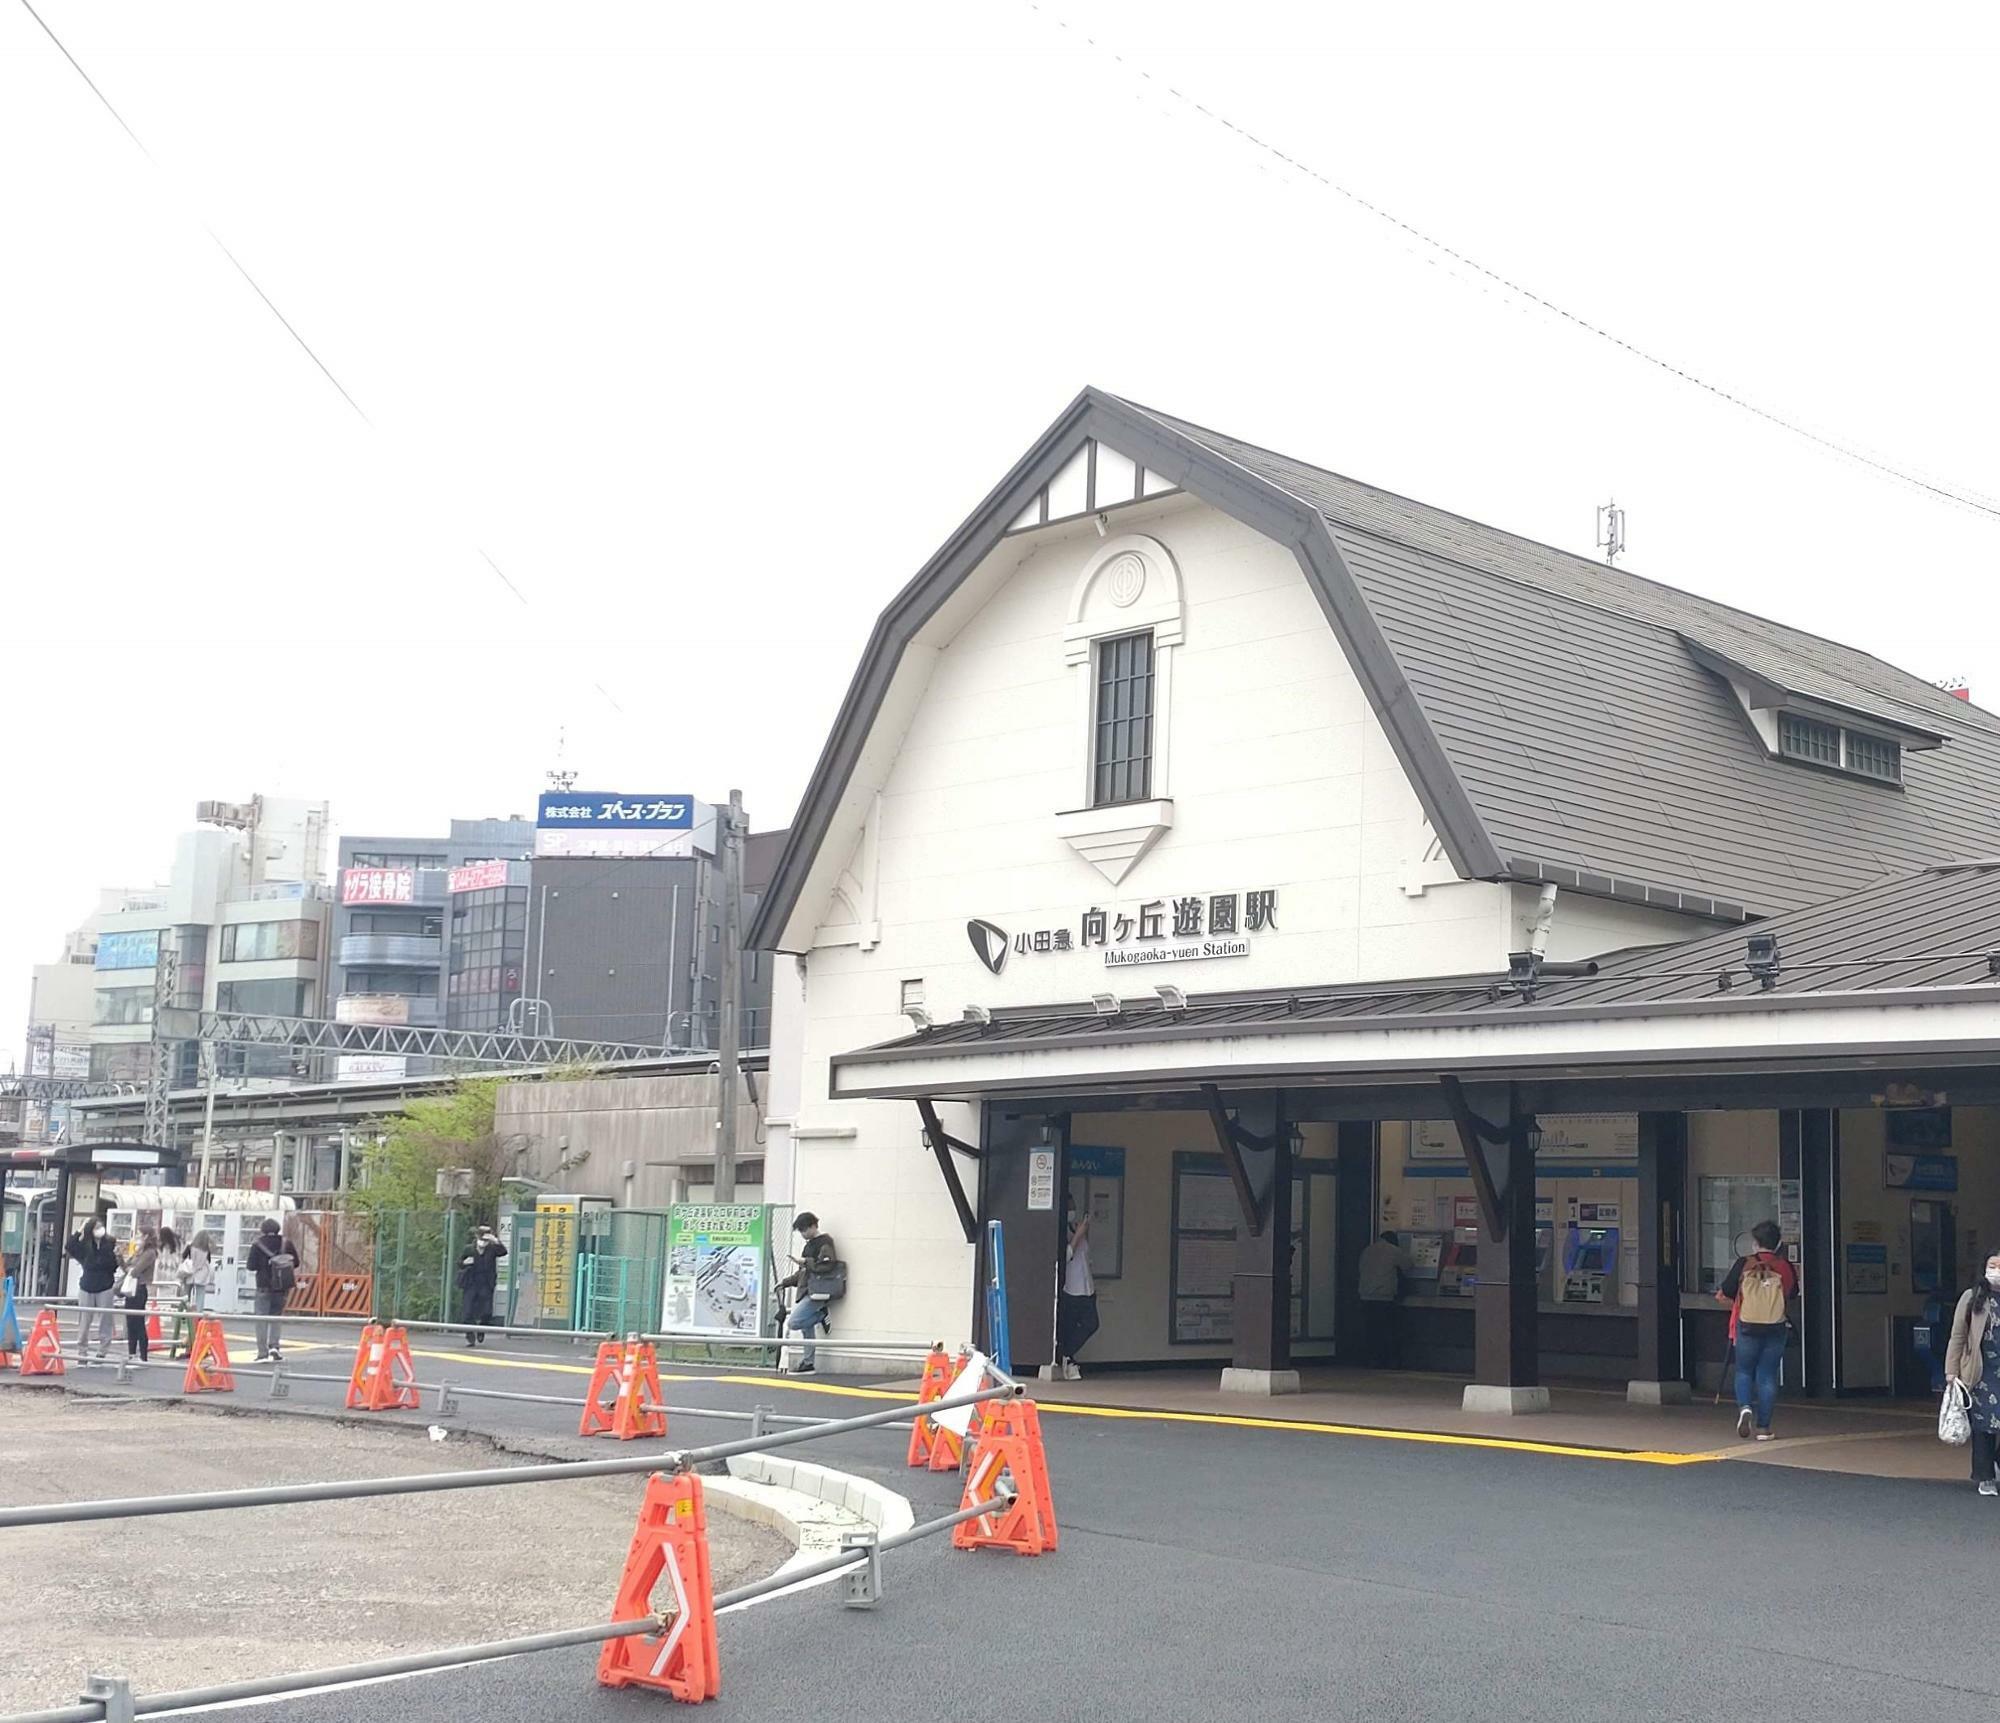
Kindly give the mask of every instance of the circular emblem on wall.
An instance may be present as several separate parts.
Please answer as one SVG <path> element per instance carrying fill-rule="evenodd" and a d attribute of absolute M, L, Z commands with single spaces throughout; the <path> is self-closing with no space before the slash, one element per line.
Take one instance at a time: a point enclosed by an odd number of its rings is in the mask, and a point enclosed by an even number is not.
<path fill-rule="evenodd" d="M 1129 607 L 1139 598 L 1145 587 L 1146 569 L 1143 560 L 1135 553 L 1127 551 L 1114 558 L 1103 571 L 1108 595 L 1112 603 L 1119 607 Z"/>

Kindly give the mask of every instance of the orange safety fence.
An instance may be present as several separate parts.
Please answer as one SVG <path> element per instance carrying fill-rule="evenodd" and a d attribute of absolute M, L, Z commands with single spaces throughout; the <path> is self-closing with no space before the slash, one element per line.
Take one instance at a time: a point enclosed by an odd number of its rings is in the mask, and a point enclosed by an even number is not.
<path fill-rule="evenodd" d="M 183 1393 L 234 1391 L 235 1383 L 226 1342 L 219 1319 L 203 1315 L 196 1320 L 183 1386 Z"/>
<path fill-rule="evenodd" d="M 358 1345 L 346 1398 L 348 1410 L 417 1409 L 421 1404 L 421 1392 L 416 1383 L 416 1372 L 406 1330 L 402 1326 L 370 1324 L 363 1332 Z"/>
<path fill-rule="evenodd" d="M 20 1375 L 25 1376 L 66 1374 L 56 1311 L 45 1307 L 38 1313 L 21 1356 Z"/>
<path fill-rule="evenodd" d="M 919 1391 L 919 1405 L 926 1405 L 943 1396 L 952 1376 L 952 1365 L 941 1344 L 936 1344 L 926 1356 Z M 906 1463 L 913 1468 L 926 1468 L 930 1463 L 934 1446 L 941 1432 L 921 1410 L 913 1422 Z"/>
<path fill-rule="evenodd" d="M 661 1633 L 606 1641 L 596 1673 L 600 1684 L 615 1687 L 635 1686 L 662 1691 L 680 1702 L 698 1703 L 720 1696 L 719 1651 L 701 1479 L 691 1473 L 650 1476 L 612 1611 L 613 1622 L 635 1621 L 657 1612 L 663 1618 Z M 654 1591 L 665 1578 L 670 1595 L 655 1605 Z"/>
<path fill-rule="evenodd" d="M 300 1256 L 298 1277 L 286 1307 L 292 1314 L 368 1318 L 373 1312 L 374 1287 L 372 1226 L 367 1216 L 340 1211 L 299 1211 L 287 1218 L 286 1229 Z"/>
<path fill-rule="evenodd" d="M 952 1536 L 955 1549 L 999 1548 L 1030 1556 L 1056 1551 L 1058 1538 L 1037 1407 L 1030 1399 L 984 1402 L 985 1415 L 965 1478 L 960 1507 L 967 1508 L 989 1499 L 1010 1484 L 1014 1493 L 1011 1503 L 958 1525 Z"/>
<path fill-rule="evenodd" d="M 667 1417 L 660 1404 L 663 1397 L 654 1344 L 637 1341 L 601 1343 L 579 1426 L 579 1436 L 609 1434 L 621 1440 L 663 1436 L 667 1433 Z M 603 1396 L 607 1387 L 614 1389 L 614 1397 L 608 1404 Z"/>

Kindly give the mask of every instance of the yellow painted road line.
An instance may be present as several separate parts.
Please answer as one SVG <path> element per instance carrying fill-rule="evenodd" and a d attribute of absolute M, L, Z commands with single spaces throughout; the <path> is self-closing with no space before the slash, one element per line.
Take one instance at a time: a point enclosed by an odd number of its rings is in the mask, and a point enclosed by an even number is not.
<path fill-rule="evenodd" d="M 1102 1419 L 1263 1430 L 1542 1455 L 1674 1468 L 1711 1463 L 1735 1454 L 1735 1449 L 1682 1452 L 1620 1449 L 1516 1438 L 1331 1423 L 1253 1415 L 1113 1407 L 1042 1400 L 1036 1403 L 1043 1413 Z M 917 1404 L 909 1392 L 798 1380 L 794 1377 L 744 1374 L 712 1375 L 669 1374 L 662 1371 L 661 1382 L 691 1383 L 712 1382 L 833 1397 Z M 541 1363 L 493 1358 L 473 1352 L 450 1352 L 413 1349 L 413 1356 L 492 1369 L 540 1371 L 589 1377 L 593 1367 L 555 1362 Z"/>
<path fill-rule="evenodd" d="M 1681 1466 L 1713 1461 L 1729 1450 L 1689 1453 L 1646 1450 L 1624 1450 L 1511 1438 L 1291 1420 L 1249 1415 L 1122 1408 L 1038 1400 L 1040 1412 L 1115 1420 L 1147 1421 L 1357 1437 L 1422 1444 L 1480 1448 L 1660 1466 Z M 747 1386 L 780 1388 L 802 1393 L 915 1403 L 908 1392 L 800 1382 L 790 1377 L 734 1376 L 695 1378 Z"/>

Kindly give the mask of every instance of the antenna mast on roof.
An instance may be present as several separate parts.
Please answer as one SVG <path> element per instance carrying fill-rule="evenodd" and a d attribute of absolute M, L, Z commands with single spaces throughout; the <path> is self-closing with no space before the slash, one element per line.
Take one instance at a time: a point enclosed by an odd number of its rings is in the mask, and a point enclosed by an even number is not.
<path fill-rule="evenodd" d="M 1603 551 L 1606 564 L 1615 566 L 1617 558 L 1625 551 L 1625 510 L 1617 505 L 1614 499 L 1596 510 L 1597 529 L 1596 546 Z"/>
<path fill-rule="evenodd" d="M 566 731 L 559 726 L 555 765 L 544 773 L 551 792 L 565 793 L 573 788 L 578 776 L 574 769 L 566 767 L 563 762 L 566 738 Z"/>

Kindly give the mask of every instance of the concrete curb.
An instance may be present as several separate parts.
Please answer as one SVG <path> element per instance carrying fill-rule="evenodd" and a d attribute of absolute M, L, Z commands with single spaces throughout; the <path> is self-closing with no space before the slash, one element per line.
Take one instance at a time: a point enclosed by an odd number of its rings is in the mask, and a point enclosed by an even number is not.
<path fill-rule="evenodd" d="M 775 1578 L 839 1552 L 843 1534 L 869 1525 L 880 1535 L 905 1531 L 915 1524 L 914 1508 L 905 1496 L 869 1480 L 811 1463 L 757 1454 L 733 1456 L 727 1462 L 729 1476 L 704 1478 L 704 1489 L 719 1509 L 761 1523 L 794 1541 L 795 1555 L 778 1568 Z M 836 1573 L 821 1575 L 721 1612 L 726 1613 L 828 1584 L 845 1576 Z"/>
<path fill-rule="evenodd" d="M 913 1506 L 905 1496 L 870 1480 L 812 1463 L 763 1454 L 733 1456 L 727 1463 L 731 1480 L 791 1490 L 825 1506 L 836 1508 L 888 1536 L 908 1529 L 915 1524 Z"/>

